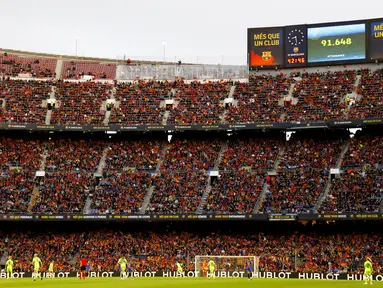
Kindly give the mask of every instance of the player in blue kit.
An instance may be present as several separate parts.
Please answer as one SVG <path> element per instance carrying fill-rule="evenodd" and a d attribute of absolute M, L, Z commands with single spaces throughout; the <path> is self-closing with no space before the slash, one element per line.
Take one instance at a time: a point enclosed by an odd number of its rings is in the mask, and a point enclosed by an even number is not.
<path fill-rule="evenodd" d="M 248 278 L 248 280 L 252 280 L 253 266 L 253 262 L 250 260 L 246 260 L 245 263 L 245 267 Z"/>

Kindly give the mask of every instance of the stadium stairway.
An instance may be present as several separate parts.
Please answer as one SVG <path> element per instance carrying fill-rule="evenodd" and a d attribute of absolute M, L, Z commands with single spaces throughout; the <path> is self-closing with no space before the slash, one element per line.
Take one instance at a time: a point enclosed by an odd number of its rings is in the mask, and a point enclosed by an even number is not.
<path fill-rule="evenodd" d="M 362 76 L 361 75 L 357 75 L 356 78 L 356 80 L 354 85 L 355 87 L 359 87 L 359 84 Z M 354 90 L 352 94 L 357 102 L 358 99 L 359 100 L 360 100 L 360 96 L 358 94 L 356 90 Z"/>
<path fill-rule="evenodd" d="M 227 99 L 231 99 L 232 102 L 231 103 L 236 106 L 235 100 L 234 99 L 234 95 L 236 87 L 235 85 L 232 85 L 230 89 L 229 93 L 227 97 L 223 102 L 222 100 L 222 105 L 226 106 L 225 105 L 225 100 Z M 227 111 L 226 108 L 220 117 L 221 121 L 220 122 L 221 124 L 225 124 L 226 122 L 226 117 Z"/>
<path fill-rule="evenodd" d="M 109 124 L 109 121 L 112 110 L 108 111 L 107 112 L 106 103 L 107 105 L 106 101 L 103 101 L 102 107 L 100 108 L 101 112 L 102 110 L 106 110 L 105 117 L 103 121 L 104 126 Z M 119 101 L 115 101 L 116 86 L 115 88 L 114 86 L 113 88 L 109 95 L 110 99 L 114 101 L 114 107 L 118 108 L 120 103 Z"/>
<path fill-rule="evenodd" d="M 59 60 L 61 59 L 57 60 L 56 68 L 55 71 L 56 75 L 55 79 L 59 79 L 61 78 L 61 74 L 62 70 L 63 60 Z"/>
<path fill-rule="evenodd" d="M 51 121 L 52 110 L 47 110 L 46 118 L 45 120 L 45 124 L 50 125 Z M 53 85 L 51 88 L 50 98 L 48 98 L 53 100 L 57 99 L 55 97 L 55 89 L 56 89 Z"/>
<path fill-rule="evenodd" d="M 334 168 L 340 169 L 345 155 L 347 152 L 349 148 L 350 142 L 350 140 L 347 140 L 346 143 L 345 143 L 340 156 L 336 164 L 336 167 Z"/>
<path fill-rule="evenodd" d="M 314 208 L 314 213 L 318 213 L 318 210 L 321 206 L 324 201 L 328 196 L 329 192 L 331 188 L 331 174 L 329 170 L 328 177 L 328 181 L 326 186 L 323 192 L 318 198 L 318 200 Z"/>
<path fill-rule="evenodd" d="M 40 166 L 40 171 L 45 171 L 46 163 L 46 159 L 48 155 L 48 151 L 46 147 L 45 148 L 42 156 L 42 160 Z"/>
<path fill-rule="evenodd" d="M 45 119 L 45 123 L 46 125 L 50 125 L 51 118 L 52 114 L 52 110 L 47 110 L 46 118 Z"/>
<path fill-rule="evenodd" d="M 271 173 L 271 174 L 276 175 L 276 171 L 278 170 L 279 164 L 283 157 L 285 150 L 285 146 L 281 146 L 275 161 L 274 163 L 273 170 Z"/>
<path fill-rule="evenodd" d="M 92 196 L 93 195 L 89 194 L 86 200 L 83 210 L 83 214 L 85 215 L 90 214 L 90 210 L 92 202 Z"/>
<path fill-rule="evenodd" d="M 211 178 L 209 174 L 208 173 L 208 177 L 205 190 L 203 196 L 202 194 L 201 200 L 196 210 L 196 214 L 202 214 L 203 210 L 203 208 L 205 205 L 207 198 L 210 193 L 211 189 Z M 228 147 L 228 146 L 227 142 L 223 142 L 222 146 L 216 161 L 214 167 L 212 171 L 218 171 L 219 173 L 219 167 L 221 163 L 224 153 L 227 151 Z"/>
<path fill-rule="evenodd" d="M 215 171 L 219 171 L 219 167 L 222 161 L 223 156 L 226 151 L 227 151 L 228 147 L 228 146 L 227 142 L 223 142 L 222 147 L 221 145 L 221 149 L 218 156 L 213 169 Z"/>
<path fill-rule="evenodd" d="M 196 214 L 202 214 L 203 212 L 203 208 L 205 205 L 207 198 L 210 193 L 212 187 L 211 186 L 211 178 L 208 174 L 208 178 L 207 183 L 206 185 L 204 194 L 202 195 L 201 200 L 196 210 Z"/>
<path fill-rule="evenodd" d="M 104 168 L 106 164 L 106 159 L 108 151 L 109 151 L 109 147 L 106 147 L 103 151 L 102 157 L 100 159 L 99 164 L 97 168 L 97 172 L 96 170 L 95 176 L 102 176 L 102 173 Z"/>
<path fill-rule="evenodd" d="M 258 200 L 255 204 L 253 211 L 253 215 L 255 213 L 259 213 L 260 210 L 262 206 L 262 204 L 265 198 L 266 194 L 269 190 L 269 186 L 266 181 L 265 181 L 260 195 Z M 272 175 L 276 175 L 278 170 L 279 164 L 283 157 L 285 151 L 285 147 L 283 146 L 281 146 L 275 161 L 274 163 L 273 170 L 268 172 L 267 174 L 270 176 Z"/>
<path fill-rule="evenodd" d="M 111 111 L 107 111 L 106 104 L 107 104 L 106 101 L 103 101 L 101 106 L 100 108 L 100 112 L 105 111 L 105 117 L 102 123 L 105 125 L 107 125 L 109 123 L 109 119 L 110 117 Z"/>
<path fill-rule="evenodd" d="M 38 182 L 36 182 L 34 186 L 32 194 L 29 202 L 28 209 L 28 213 L 31 213 L 34 206 L 36 202 L 36 200 L 39 195 L 39 191 L 40 183 Z M 41 161 L 40 168 L 39 166 L 40 171 L 45 171 L 46 163 L 46 159 L 48 155 L 48 149 L 45 147 L 44 151 L 42 155 L 42 159 Z"/>
<path fill-rule="evenodd" d="M 253 214 L 259 213 L 260 210 L 263 202 L 265 198 L 266 194 L 269 190 L 268 189 L 269 187 L 266 181 L 265 181 L 260 195 L 259 198 L 256 203 L 253 210 Z"/>
<path fill-rule="evenodd" d="M 160 169 L 162 165 L 168 149 L 168 144 L 166 141 L 162 149 L 161 155 L 159 159 L 156 167 L 155 174 L 156 174 L 160 173 Z"/>
<path fill-rule="evenodd" d="M 35 183 L 31 197 L 29 203 L 27 212 L 30 213 L 31 213 L 34 206 L 36 202 L 36 200 L 39 194 L 39 188 L 40 184 L 39 183 Z"/>
<path fill-rule="evenodd" d="M 360 96 L 358 94 L 356 89 L 354 89 L 352 93 L 348 94 L 344 97 L 344 101 L 346 102 L 347 96 L 350 100 L 354 100 L 350 102 L 346 109 L 344 115 L 345 113 L 345 119 L 348 119 L 348 115 L 350 111 L 350 109 L 352 109 L 353 102 L 355 103 L 359 101 L 360 100 Z M 361 79 L 361 75 L 357 75 L 356 78 L 354 85 L 354 87 L 358 87 Z"/>
<path fill-rule="evenodd" d="M 233 98 L 233 96 L 235 92 L 236 86 L 234 85 L 232 85 L 230 89 L 230 91 L 228 97 L 229 98 Z"/>
<path fill-rule="evenodd" d="M 110 99 L 114 99 L 115 100 L 116 99 L 115 96 L 117 90 L 115 86 L 113 86 L 110 96 Z"/>
<path fill-rule="evenodd" d="M 289 92 L 287 97 L 282 99 L 282 101 L 284 100 L 288 101 L 292 100 L 292 104 L 295 105 L 298 103 L 298 98 L 294 98 L 293 95 L 294 90 L 296 83 L 292 83 L 290 87 Z M 299 81 L 297 80 L 301 78 L 295 78 L 296 81 Z"/>
<path fill-rule="evenodd" d="M 169 93 L 169 95 L 170 99 L 174 99 L 176 95 L 176 89 L 174 88 L 172 88 Z"/>
<path fill-rule="evenodd" d="M 102 177 L 102 173 L 104 168 L 106 164 L 106 159 L 109 149 L 110 148 L 106 147 L 103 152 L 102 156 L 100 159 L 96 172 L 94 173 L 94 177 Z M 93 200 L 92 199 L 93 195 L 91 194 L 90 193 L 87 197 L 83 210 L 83 214 L 89 214 L 90 212 L 91 205 Z"/>
<path fill-rule="evenodd" d="M 142 205 L 140 209 L 139 214 L 145 214 L 146 211 L 149 204 L 154 191 L 154 186 L 151 186 L 147 191 L 147 192 L 142 203 Z M 161 167 L 165 157 L 166 153 L 168 149 L 168 143 L 165 143 L 162 149 L 161 155 L 158 161 L 154 174 L 159 174 L 160 172 Z"/>
<path fill-rule="evenodd" d="M 148 190 L 143 201 L 142 205 L 140 209 L 139 214 L 145 214 L 145 213 L 150 202 L 150 200 L 153 194 L 155 186 L 151 186 Z"/>
<path fill-rule="evenodd" d="M 168 117 L 169 119 L 170 111 L 165 111 L 162 121 L 162 125 L 166 125 L 167 123 Z"/>

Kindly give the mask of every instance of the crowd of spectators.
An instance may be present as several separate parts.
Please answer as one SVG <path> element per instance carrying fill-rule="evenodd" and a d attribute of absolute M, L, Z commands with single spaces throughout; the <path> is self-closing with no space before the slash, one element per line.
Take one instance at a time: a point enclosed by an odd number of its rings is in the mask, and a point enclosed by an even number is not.
<path fill-rule="evenodd" d="M 53 58 L 44 58 L 26 57 L 22 57 L 15 55 L 5 53 L 2 55 L 0 55 L 0 72 L 7 76 L 16 77 L 20 74 L 28 74 L 32 77 L 37 78 L 52 78 L 56 76 L 55 72 L 57 60 Z"/>
<path fill-rule="evenodd" d="M 320 209 L 322 212 L 331 213 L 360 212 L 378 212 L 382 201 L 383 201 L 383 189 L 382 185 L 383 177 L 383 169 L 368 168 L 361 170 L 345 170 L 343 174 L 340 177 L 333 179 L 329 195 L 325 200 Z"/>
<path fill-rule="evenodd" d="M 283 112 L 283 108 L 280 104 L 279 101 L 288 95 L 292 83 L 294 83 L 294 79 L 283 74 L 280 74 L 276 76 L 268 75 L 256 75 L 254 74 L 249 77 L 249 83 L 243 83 L 239 82 L 235 83 L 236 87 L 234 94 L 234 98 L 237 102 L 236 105 L 232 105 L 227 111 L 225 118 L 227 123 L 246 123 L 269 122 L 283 122 L 281 118 Z"/>
<path fill-rule="evenodd" d="M 89 173 L 63 172 L 61 173 L 47 173 L 40 183 L 39 193 L 35 201 L 32 211 L 34 213 L 53 214 L 57 213 L 58 214 L 83 213 L 85 202 L 89 194 L 94 193 L 96 182 L 92 174 Z"/>
<path fill-rule="evenodd" d="M 166 119 L 167 124 L 183 125 L 198 124 L 281 122 L 297 122 L 372 118 L 383 117 L 382 103 L 383 99 L 382 94 L 383 69 L 373 71 L 365 69 L 358 71 L 353 70 L 301 73 L 269 75 L 252 74 L 249 78 L 249 83 L 226 81 L 213 82 L 207 81 L 187 83 L 183 80 L 176 80 L 172 82 L 151 80 L 127 82 L 116 82 L 110 85 L 105 82 L 85 81 L 87 82 L 13 80 L 2 78 L 0 89 L 0 122 L 44 124 L 46 117 L 45 100 L 49 98 L 52 86 L 56 86 L 56 105 L 52 112 L 51 123 L 56 124 L 101 124 L 105 119 L 106 109 L 112 109 L 108 123 L 134 125 L 154 124 L 162 125 Z M 227 99 L 234 84 L 234 103 L 224 103 L 223 99 Z M 163 101 L 167 99 L 175 99 L 172 108 L 167 107 Z M 81 72 L 80 74 L 94 74 L 96 78 L 109 77 L 95 72 Z M 105 101 L 112 98 L 114 93 L 117 102 L 106 105 Z M 355 87 L 357 73 L 362 74 L 359 86 Z M 82 64 L 63 63 L 73 69 Z M 169 108 L 169 117 L 164 120 L 165 110 Z M 350 100 L 352 93 L 357 95 L 356 99 Z M 79 78 L 71 74 L 67 78 Z M 292 98 L 287 98 L 290 91 Z"/>
<path fill-rule="evenodd" d="M 0 121 L 8 123 L 32 123 L 41 124 L 45 123 L 46 117 L 46 108 L 43 108 L 43 100 L 49 99 L 49 95 L 53 82 L 49 81 L 33 81 L 13 80 L 5 77 L 0 83 L 0 98 L 2 98 L 5 104 L 0 107 Z"/>
<path fill-rule="evenodd" d="M 151 178 L 149 173 L 130 173 L 124 172 L 120 174 L 103 175 L 104 176 L 97 187 L 93 196 L 91 210 L 91 214 L 133 214 L 138 213 L 142 205 L 145 196 L 151 186 Z"/>
<path fill-rule="evenodd" d="M 243 171 L 233 172 L 221 173 L 217 180 L 212 183 L 210 192 L 206 200 L 204 208 L 204 212 L 208 213 L 223 214 L 251 214 L 253 211 L 261 193 L 265 176 L 263 173 L 250 173 Z"/>
<path fill-rule="evenodd" d="M 363 69 L 361 72 L 361 78 L 357 89 L 358 97 L 361 97 L 356 102 L 351 108 L 349 114 L 349 118 L 352 119 L 379 118 L 383 118 L 383 69 L 372 71 L 368 69 Z"/>
<path fill-rule="evenodd" d="M 50 232 L 46 233 L 28 232 L 13 232 L 6 234 L 0 233 L 1 240 L 7 239 L 4 247 L 9 254 L 13 256 L 15 263 L 15 270 L 31 271 L 31 262 L 34 253 L 38 253 L 43 263 L 42 270 L 46 269 L 49 262 L 55 259 L 55 266 L 58 271 L 73 271 L 79 267 L 71 264 L 77 251 L 90 262 L 92 271 L 118 271 L 117 260 L 122 256 L 127 257 L 129 267 L 134 271 L 176 271 L 176 262 L 184 263 L 185 270 L 194 270 L 194 256 L 199 255 L 233 255 L 240 256 L 255 255 L 260 256 L 259 266 L 260 271 L 311 272 L 329 273 L 329 261 L 333 269 L 337 269 L 341 272 L 356 273 L 362 273 L 364 259 L 368 256 L 373 259 L 375 273 L 383 273 L 383 255 L 380 248 L 382 244 L 382 235 L 380 231 L 367 233 L 359 232 L 320 233 L 316 232 L 300 232 L 296 231 L 273 233 L 261 232 L 249 233 L 227 232 L 195 233 L 182 231 L 144 232 L 130 232 L 105 229 L 100 229 L 86 233 L 64 233 Z M 226 265 L 217 261 L 217 271 L 226 271 Z M 244 271 L 243 267 L 238 270 Z"/>
<path fill-rule="evenodd" d="M 107 154 L 105 170 L 108 171 L 121 171 L 129 169 L 142 170 L 155 170 L 161 156 L 165 142 L 164 141 L 145 139 L 147 140 L 140 139 L 130 141 L 116 141 L 108 143 L 108 150 Z"/>
<path fill-rule="evenodd" d="M 203 193 L 204 193 L 207 181 L 207 177 L 206 173 L 200 171 L 190 172 L 178 173 L 170 173 L 164 172 L 153 178 L 153 184 L 154 188 L 150 203 L 147 208 L 146 213 L 155 214 L 170 214 L 193 213 L 197 210 L 199 204 L 200 204 Z"/>
<path fill-rule="evenodd" d="M 169 145 L 165 155 L 162 170 L 173 171 L 179 171 L 188 172 L 206 170 L 212 169 L 214 166 L 222 146 L 222 142 L 216 139 L 205 140 L 191 139 L 183 139 L 179 138 L 177 139 L 173 139 Z"/>
<path fill-rule="evenodd" d="M 16 171 L 12 171 L 4 172 L 0 174 L 0 213 L 25 213 L 27 210 L 34 186 L 34 173 L 30 172 L 21 172 L 14 170 Z"/>
<path fill-rule="evenodd" d="M 20 138 L 0 137 L 0 170 L 4 171 L 8 170 L 12 168 L 16 168 L 25 171 L 36 171 L 40 169 L 43 151 L 42 140 L 27 140 Z"/>
<path fill-rule="evenodd" d="M 170 124 L 182 125 L 197 124 L 218 124 L 223 122 L 224 105 L 223 100 L 228 97 L 233 82 L 229 81 L 211 82 L 201 82 L 195 81 L 189 84 L 178 82 L 176 88 L 176 94 L 174 98 L 177 104 L 170 112 L 167 123 Z"/>
<path fill-rule="evenodd" d="M 283 145 L 283 141 L 277 139 L 259 138 L 237 138 L 239 139 L 234 139 L 227 142 L 227 149 L 224 153 L 220 165 L 220 169 L 226 171 L 242 169 L 249 169 L 255 171 L 273 170 L 276 159 L 279 151 Z"/>
<path fill-rule="evenodd" d="M 7 242 L 5 247 L 9 255 L 12 255 L 14 262 L 14 271 L 33 272 L 33 267 L 31 264 L 35 253 L 37 253 L 42 261 L 42 267 L 40 267 L 42 271 L 47 271 L 50 262 L 55 261 L 54 267 L 56 272 L 65 271 L 74 271 L 75 267 L 71 262 L 79 247 L 83 242 L 84 235 L 79 233 L 40 233 L 27 231 L 22 233 L 18 232 L 13 232 L 6 236 Z"/>
<path fill-rule="evenodd" d="M 285 151 L 279 165 L 281 169 L 311 168 L 316 169 L 326 169 L 335 168 L 344 146 L 345 140 L 337 139 L 325 139 L 317 137 L 313 138 L 298 137 L 286 143 Z"/>
<path fill-rule="evenodd" d="M 369 166 L 374 166 L 376 165 L 381 166 L 383 163 L 382 157 L 383 153 L 383 137 L 378 135 L 379 136 L 365 135 L 358 135 L 351 139 L 348 150 L 343 160 L 342 165 L 343 168 L 351 168 Z"/>
<path fill-rule="evenodd" d="M 165 107 L 160 108 L 161 101 L 168 97 L 172 86 L 170 82 L 164 81 L 138 81 L 134 82 L 122 82 L 117 84 L 116 89 L 116 98 L 118 102 L 120 100 L 119 107 L 113 107 L 109 123 L 128 124 L 134 124 L 138 125 L 149 124 L 162 124 L 163 116 L 165 112 Z"/>
<path fill-rule="evenodd" d="M 269 186 L 264 200 L 262 203 L 261 211 L 268 213 L 312 213 L 320 195 L 323 193 L 327 183 L 328 173 L 326 170 L 303 169 L 293 169 L 280 172 L 275 176 L 270 176 Z"/>
<path fill-rule="evenodd" d="M 279 161 L 279 167 L 277 171 L 277 175 L 269 177 L 267 180 L 268 188 L 265 199 L 262 204 L 261 211 L 268 213 L 311 213 L 324 190 L 328 182 L 329 168 L 335 168 L 341 154 L 345 141 L 339 137 L 324 139 L 320 137 L 306 138 L 304 134 L 300 134 L 286 143 L 283 155 Z"/>
<path fill-rule="evenodd" d="M 67 125 L 80 124 L 84 125 L 89 124 L 102 124 L 105 118 L 106 107 L 102 108 L 103 101 L 109 99 L 113 85 L 103 83 L 90 81 L 77 83 L 60 81 L 56 85 L 56 89 L 55 96 L 57 100 L 55 105 L 55 109 L 52 110 L 51 123 L 54 124 L 62 124 Z"/>
<path fill-rule="evenodd" d="M 108 79 L 112 80 L 116 78 L 116 64 L 109 63 L 105 64 L 97 62 L 87 61 L 64 61 L 62 67 L 62 79 L 82 79 L 83 76 L 92 76 L 96 79 Z"/>
<path fill-rule="evenodd" d="M 285 121 L 300 121 L 304 122 L 322 120 L 341 120 L 346 119 L 345 111 L 346 113 L 347 104 L 346 95 L 352 93 L 356 79 L 356 70 L 345 70 L 345 71 L 314 73 L 304 73 L 300 75 L 301 80 L 296 82 L 292 96 L 297 98 L 298 102 L 294 105 L 289 105 L 289 107 L 285 109 Z"/>
<path fill-rule="evenodd" d="M 102 141 L 88 140 L 55 139 L 46 142 L 47 151 L 46 166 L 45 170 L 51 172 L 87 172 L 92 173 L 96 172 L 98 166 L 106 143 Z"/>

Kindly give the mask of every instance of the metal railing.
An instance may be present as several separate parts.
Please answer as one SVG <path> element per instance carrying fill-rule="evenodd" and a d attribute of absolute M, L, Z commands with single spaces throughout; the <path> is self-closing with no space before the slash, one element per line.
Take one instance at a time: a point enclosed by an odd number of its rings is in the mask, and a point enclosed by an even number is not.
<path fill-rule="evenodd" d="M 201 79 L 211 80 L 214 79 L 242 79 L 248 77 L 248 70 L 247 66 L 233 65 L 180 65 L 176 64 L 172 65 L 157 65 L 143 64 L 141 65 L 121 65 L 117 66 L 116 79 L 119 80 L 153 79 L 154 78 L 158 80 L 172 80 L 182 78 L 186 80 Z"/>

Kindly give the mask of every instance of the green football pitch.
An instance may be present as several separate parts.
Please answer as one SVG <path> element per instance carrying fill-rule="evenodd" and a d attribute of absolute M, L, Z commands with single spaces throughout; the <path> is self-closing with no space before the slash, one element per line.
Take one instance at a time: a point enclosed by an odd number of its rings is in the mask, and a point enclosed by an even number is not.
<path fill-rule="evenodd" d="M 147 287 L 165 287 L 169 288 L 174 287 L 199 287 L 203 288 L 222 287 L 244 288 L 249 287 L 264 288 L 292 288 L 299 287 L 306 288 L 327 287 L 325 288 L 338 287 L 350 288 L 355 287 L 364 287 L 363 282 L 359 281 L 352 281 L 340 280 L 336 281 L 318 280 L 304 280 L 288 279 L 284 280 L 274 279 L 255 279 L 251 281 L 245 278 L 237 279 L 222 279 L 208 280 L 200 278 L 194 279 L 187 279 L 141 278 L 122 280 L 118 278 L 92 278 L 84 280 L 80 280 L 76 278 L 64 279 L 52 279 L 36 280 L 35 282 L 29 279 L 0 279 L 0 286 L 5 288 L 12 287 L 21 287 L 26 288 L 31 287 L 62 288 L 66 287 L 77 288 L 99 288 L 106 287 L 119 288 L 132 287 L 136 288 Z M 383 287 L 383 282 L 374 282 L 372 287 Z"/>

